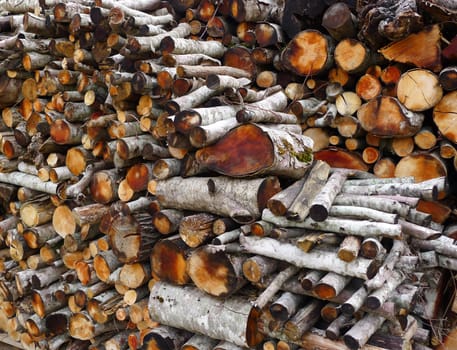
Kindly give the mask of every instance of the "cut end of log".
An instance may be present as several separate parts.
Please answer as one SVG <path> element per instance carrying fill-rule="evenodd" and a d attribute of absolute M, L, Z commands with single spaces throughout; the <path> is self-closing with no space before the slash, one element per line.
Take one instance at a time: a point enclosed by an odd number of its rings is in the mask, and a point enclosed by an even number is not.
<path fill-rule="evenodd" d="M 176 245 L 171 243 L 169 240 L 165 239 L 160 241 L 155 244 L 151 255 L 151 263 L 153 272 L 162 280 L 174 283 L 179 285 L 183 285 L 189 282 L 190 278 L 187 272 L 187 263 L 185 253 L 185 251 Z"/>
<path fill-rule="evenodd" d="M 309 214 L 310 216 L 314 221 L 321 222 L 326 220 L 328 216 L 329 215 L 328 210 L 325 206 L 317 204 L 311 206 Z"/>
<path fill-rule="evenodd" d="M 325 67 L 329 65 L 330 57 L 329 39 L 317 30 L 306 30 L 299 33 L 291 40 L 282 54 L 281 61 L 291 71 L 298 75 L 305 76 L 314 75 L 321 72 Z"/>
<path fill-rule="evenodd" d="M 230 261 L 224 252 L 208 252 L 204 245 L 203 249 L 198 249 L 193 252 L 188 259 L 188 273 L 194 283 L 200 289 L 211 295 L 219 297 L 226 296 L 233 292 L 234 283 L 236 286 L 236 276 Z"/>

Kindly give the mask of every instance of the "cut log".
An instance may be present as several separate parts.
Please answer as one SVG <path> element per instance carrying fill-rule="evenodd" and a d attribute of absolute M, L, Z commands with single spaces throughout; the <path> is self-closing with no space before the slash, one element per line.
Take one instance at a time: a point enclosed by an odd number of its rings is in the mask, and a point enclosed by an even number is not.
<path fill-rule="evenodd" d="M 242 269 L 243 263 L 246 257 L 242 255 L 229 254 L 214 246 L 205 245 L 191 252 L 187 262 L 187 271 L 191 279 L 199 289 L 211 295 L 220 297 L 224 296 L 228 296 L 234 293 L 246 284 Z"/>
<path fill-rule="evenodd" d="M 161 235 L 151 227 L 151 216 L 147 213 L 142 212 L 130 214 L 128 208 L 123 208 L 122 211 L 115 216 L 109 226 L 108 233 L 112 248 L 119 260 L 123 263 L 131 263 L 141 261 L 149 257 L 150 250 Z"/>
<path fill-rule="evenodd" d="M 199 178 L 185 178 L 176 177 L 165 180 L 159 181 L 152 180 L 148 183 L 148 191 L 152 194 L 156 195 L 160 203 L 165 207 L 188 210 L 203 211 L 223 216 L 228 216 L 240 223 L 251 223 L 260 217 L 261 210 L 265 207 L 269 198 L 280 190 L 277 178 L 272 177 L 261 179 L 232 179 L 227 177 Z"/>
<path fill-rule="evenodd" d="M 363 72 L 371 65 L 373 64 L 373 58 L 369 49 L 361 42 L 355 39 L 347 38 L 342 40 L 336 45 L 334 54 L 335 56 L 335 63 L 344 70 L 350 74 Z"/>
<path fill-rule="evenodd" d="M 306 331 L 310 330 L 318 320 L 320 317 L 320 311 L 324 303 L 321 301 L 313 298 L 310 302 L 301 309 L 290 319 L 285 323 L 284 328 L 284 334 L 290 339 L 294 341 L 300 340 Z"/>
<path fill-rule="evenodd" d="M 267 304 L 281 288 L 284 283 L 298 272 L 298 267 L 291 265 L 281 271 L 273 277 L 267 287 L 263 291 L 257 298 L 254 303 L 255 307 L 260 310 L 264 308 Z"/>
<path fill-rule="evenodd" d="M 154 246 L 150 257 L 150 261 L 153 273 L 158 276 L 161 280 L 175 284 L 182 285 L 187 284 L 190 280 L 187 267 L 187 258 L 191 251 L 191 250 L 178 235 L 175 235 L 157 242 Z"/>
<path fill-rule="evenodd" d="M 328 69 L 333 63 L 332 55 L 333 51 L 333 43 L 331 38 L 316 30 L 309 29 L 299 32 L 287 45 L 281 55 L 281 63 L 289 70 L 294 73 L 302 76 L 315 75 Z"/>
<path fill-rule="evenodd" d="M 193 248 L 197 247 L 201 245 L 213 237 L 214 237 L 212 230 L 213 223 L 217 217 L 214 215 L 207 213 L 200 213 L 187 216 L 182 219 L 179 224 L 179 233 L 181 238 L 189 247 Z"/>
<path fill-rule="evenodd" d="M 309 213 L 311 218 L 316 221 L 324 221 L 328 217 L 330 208 L 334 200 L 339 192 L 340 192 L 345 180 L 346 180 L 348 174 L 343 171 L 336 171 L 331 174 L 326 183 L 321 190 L 313 199 L 310 204 L 310 209 Z"/>
<path fill-rule="evenodd" d="M 360 170 L 364 171 L 368 171 L 369 167 L 363 160 L 361 156 L 357 153 L 338 148 L 330 148 L 319 151 L 314 154 L 314 159 L 322 160 L 328 163 L 331 167 L 336 168 L 346 168 Z"/>
<path fill-rule="evenodd" d="M 457 137 L 452 126 L 455 122 L 456 117 L 453 112 L 455 98 L 457 95 L 457 91 L 452 91 L 444 96 L 434 108 L 433 111 L 433 119 L 440 132 L 449 140 L 455 143 L 457 142 Z"/>
<path fill-rule="evenodd" d="M 338 274 L 333 272 L 329 272 L 322 277 L 313 287 L 312 291 L 314 295 L 315 295 L 320 299 L 327 300 L 333 298 L 339 294 L 345 287 L 351 279 L 351 277 Z"/>
<path fill-rule="evenodd" d="M 262 219 L 281 227 L 292 227 L 309 229 L 314 230 L 321 230 L 348 235 L 365 236 L 381 236 L 399 239 L 402 237 L 401 228 L 400 224 L 391 224 L 379 222 L 378 223 L 367 220 L 358 220 L 344 219 L 336 217 L 328 217 L 325 221 L 317 222 L 309 218 L 308 218 L 301 222 L 293 221 L 279 216 L 275 216 L 267 209 L 265 209 L 262 214 Z"/>
<path fill-rule="evenodd" d="M 343 338 L 346 345 L 352 350 L 358 349 L 363 346 L 374 333 L 384 323 L 385 319 L 381 316 L 370 314 L 368 314 L 360 320 L 347 332 L 345 334 Z"/>
<path fill-rule="evenodd" d="M 226 340 L 241 346 L 254 346 L 260 343 L 264 337 L 257 330 L 256 321 L 256 314 L 248 300 L 244 298 L 234 296 L 222 299 L 211 296 L 191 286 L 180 287 L 158 281 L 152 288 L 148 307 L 152 319 L 166 325 L 206 335 L 212 338 Z M 189 305 L 194 305 L 190 310 Z M 175 312 L 170 312 L 171 307 Z M 193 312 L 200 316 L 194 316 Z M 201 321 L 196 322 L 197 318 Z"/>
<path fill-rule="evenodd" d="M 148 331 L 148 333 L 144 335 L 143 340 L 143 347 L 146 349 L 155 349 L 159 350 L 174 349 L 179 349 L 192 335 L 192 333 L 188 331 L 164 325 L 159 325 L 159 326 Z"/>
<path fill-rule="evenodd" d="M 316 197 L 324 189 L 330 170 L 330 166 L 325 162 L 317 160 L 309 170 L 302 188 L 291 204 L 286 213 L 286 218 L 293 220 L 302 221 L 309 215 L 312 204 Z"/>
<path fill-rule="evenodd" d="M 246 124 L 233 129 L 214 145 L 203 148 L 196 152 L 196 159 L 210 169 L 222 174 L 235 177 L 266 174 L 285 175 L 295 178 L 302 177 L 312 160 L 312 140 L 308 138 L 287 132 L 272 129 L 256 124 Z"/>
<path fill-rule="evenodd" d="M 247 251 L 254 254 L 258 254 L 285 261 L 300 267 L 330 271 L 346 275 L 367 279 L 371 278 L 375 273 L 377 269 L 376 263 L 367 259 L 359 258 L 350 263 L 344 262 L 337 258 L 337 252 L 327 252 L 315 249 L 305 253 L 300 249 L 292 244 L 279 242 L 271 238 L 262 238 L 251 236 L 246 236 L 240 235 L 240 242 Z"/>
<path fill-rule="evenodd" d="M 410 111 L 403 106 L 396 98 L 387 96 L 381 96 L 366 103 L 359 108 L 357 112 L 357 116 L 364 130 L 373 134 L 383 137 L 400 137 L 411 136 L 418 132 L 422 126 L 425 117 L 421 114 Z M 382 117 L 382 115 L 389 114 L 390 116 L 389 121 Z"/>
<path fill-rule="evenodd" d="M 339 2 L 334 4 L 327 8 L 322 17 L 322 25 L 326 28 L 329 33 L 335 40 L 339 41 L 345 38 L 350 38 L 356 36 L 356 26 L 357 20 L 355 16 L 347 4 L 343 2 Z"/>
<path fill-rule="evenodd" d="M 441 87 L 437 76 L 433 72 L 423 69 L 413 69 L 402 74 L 398 82 L 397 91 L 397 95 L 400 102 L 405 105 L 405 107 L 412 111 L 424 111 L 434 107 L 441 99 L 443 95 L 443 91 Z"/>
<path fill-rule="evenodd" d="M 433 71 L 439 71 L 441 68 L 440 41 L 441 33 L 438 25 L 432 25 L 417 33 L 411 34 L 407 37 L 382 48 L 378 51 L 387 59 L 402 63 L 407 63 L 415 65 L 416 67 L 429 69 Z M 422 47 L 430 48 L 427 50 L 421 50 Z"/>

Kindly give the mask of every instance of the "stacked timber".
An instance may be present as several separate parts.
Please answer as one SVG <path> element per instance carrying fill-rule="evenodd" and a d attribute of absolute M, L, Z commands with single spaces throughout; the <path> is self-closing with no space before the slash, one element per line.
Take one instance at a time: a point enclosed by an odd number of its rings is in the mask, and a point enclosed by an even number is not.
<path fill-rule="evenodd" d="M 457 8 L 447 0 L 404 0 L 394 6 L 390 0 L 354 1 L 156 0 L 116 1 L 3 0 L 0 4 L 0 205 L 0 328 L 27 349 L 265 349 L 428 349 L 438 344 L 452 348 L 457 307 L 453 274 L 457 269 L 455 190 L 457 159 L 455 148 Z"/>

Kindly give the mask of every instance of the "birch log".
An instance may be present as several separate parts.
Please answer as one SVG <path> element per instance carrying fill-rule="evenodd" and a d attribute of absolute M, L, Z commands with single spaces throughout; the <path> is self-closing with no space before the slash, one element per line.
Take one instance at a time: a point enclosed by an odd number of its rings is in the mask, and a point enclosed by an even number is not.
<path fill-rule="evenodd" d="M 315 230 L 321 230 L 348 235 L 364 236 L 366 237 L 373 236 L 388 237 L 398 239 L 402 237 L 402 227 L 398 224 L 391 224 L 379 222 L 374 222 L 366 220 L 354 220 L 330 217 L 321 222 L 315 222 L 310 217 L 301 222 L 289 220 L 284 217 L 273 215 L 270 210 L 266 209 L 262 213 L 262 219 L 281 227 L 294 227 Z"/>
<path fill-rule="evenodd" d="M 333 201 L 337 195 L 340 191 L 347 177 L 347 173 L 342 171 L 335 171 L 329 178 L 327 182 L 317 196 L 312 200 L 310 207 L 310 216 L 313 220 L 318 221 L 324 221 L 328 217 L 328 213 Z"/>
<path fill-rule="evenodd" d="M 319 270 L 330 271 L 343 275 L 356 277 L 367 280 L 374 276 L 378 268 L 377 262 L 362 258 L 358 258 L 348 264 L 337 257 L 337 252 L 327 251 L 315 249 L 307 253 L 305 253 L 293 244 L 281 242 L 271 238 L 262 238 L 251 236 L 240 235 L 240 242 L 243 248 L 249 253 L 262 255 L 284 261 L 299 267 Z"/>
<path fill-rule="evenodd" d="M 191 286 L 176 286 L 159 281 L 152 286 L 148 307 L 151 318 L 163 324 L 197 333 L 204 334 L 212 338 L 229 341 L 240 346 L 254 346 L 261 342 L 263 337 L 257 330 L 255 313 L 248 299 L 238 296 L 234 296 L 222 299 L 211 296 Z"/>
<path fill-rule="evenodd" d="M 222 176 L 220 177 L 201 177 L 187 178 L 175 177 L 161 181 L 151 180 L 148 185 L 148 189 L 150 193 L 155 195 L 163 207 L 187 210 L 200 211 L 204 211 L 218 215 L 224 216 L 228 216 L 240 223 L 250 223 L 259 218 L 261 211 L 265 206 L 269 198 L 280 190 L 278 178 L 272 177 L 253 179 L 236 179 Z"/>
<path fill-rule="evenodd" d="M 285 176 L 298 179 L 304 175 L 307 168 L 311 165 L 313 157 L 312 152 L 313 142 L 310 138 L 284 131 L 277 130 L 258 124 L 245 124 L 231 130 L 215 144 L 210 146 L 199 149 L 196 153 L 196 159 L 209 169 L 224 175 L 236 177 L 269 174 Z"/>

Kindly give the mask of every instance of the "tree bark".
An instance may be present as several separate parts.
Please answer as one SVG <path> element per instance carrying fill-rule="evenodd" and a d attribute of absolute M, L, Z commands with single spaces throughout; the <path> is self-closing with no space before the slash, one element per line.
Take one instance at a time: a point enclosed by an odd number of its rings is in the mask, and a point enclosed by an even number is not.
<path fill-rule="evenodd" d="M 226 340 L 241 346 L 254 346 L 261 342 L 263 337 L 257 330 L 255 315 L 251 305 L 247 299 L 235 296 L 222 299 L 211 296 L 191 286 L 180 287 L 158 281 L 152 288 L 148 306 L 152 319 L 166 325 L 206 335 L 212 338 Z M 197 318 L 194 314 L 199 315 L 200 321 L 196 322 Z M 174 308 L 175 312 L 170 312 L 170 308 Z M 196 304 L 195 300 L 200 300 Z M 189 305 L 194 306 L 189 309 Z"/>
<path fill-rule="evenodd" d="M 160 203 L 165 207 L 188 210 L 203 211 L 223 216 L 228 216 L 240 223 L 250 223 L 259 218 L 261 210 L 266 206 L 266 203 L 271 196 L 279 191 L 279 184 L 276 178 L 272 177 L 261 179 L 232 179 L 227 177 L 199 178 L 184 178 L 175 177 L 166 180 L 158 181 L 152 180 L 148 185 L 148 191 L 152 194 L 156 195 Z M 234 194 L 237 198 L 233 198 Z"/>
<path fill-rule="evenodd" d="M 286 213 L 286 217 L 292 220 L 303 221 L 310 213 L 312 206 L 312 204 L 316 197 L 320 195 L 324 189 L 330 172 L 330 166 L 325 162 L 317 160 L 305 175 L 306 178 L 302 188 L 291 204 Z"/>
<path fill-rule="evenodd" d="M 300 267 L 334 272 L 363 279 L 368 279 L 374 276 L 378 268 L 375 262 L 363 258 L 359 258 L 350 263 L 342 262 L 337 256 L 336 252 L 328 252 L 315 249 L 309 252 L 305 253 L 297 247 L 289 243 L 283 243 L 271 238 L 261 238 L 250 236 L 242 236 L 240 238 L 240 242 L 243 248 L 250 253 L 257 254 L 285 261 Z"/>
<path fill-rule="evenodd" d="M 292 227 L 309 229 L 314 230 L 323 230 L 331 232 L 349 235 L 364 236 L 380 236 L 394 238 L 402 238 L 401 227 L 399 224 L 390 224 L 378 222 L 373 222 L 366 220 L 357 220 L 343 219 L 330 217 L 326 220 L 321 222 L 316 222 L 310 218 L 308 218 L 301 222 L 293 221 L 280 216 L 275 216 L 268 210 L 263 210 L 262 219 L 283 227 Z"/>

